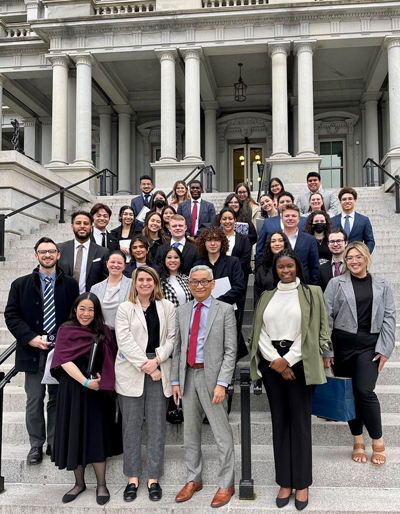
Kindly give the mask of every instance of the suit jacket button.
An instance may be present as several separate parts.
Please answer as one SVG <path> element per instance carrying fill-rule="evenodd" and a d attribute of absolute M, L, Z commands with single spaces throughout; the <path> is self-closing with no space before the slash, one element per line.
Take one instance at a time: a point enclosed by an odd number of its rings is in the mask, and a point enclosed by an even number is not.
<path fill-rule="evenodd" d="M 39 303 L 39 301 L 36 301 L 36 305 L 40 304 Z"/>
<path fill-rule="evenodd" d="M 36 361 L 36 358 L 33 358 L 33 361 Z"/>
<path fill-rule="evenodd" d="M 39 320 L 36 320 L 36 324 L 39 324 Z"/>

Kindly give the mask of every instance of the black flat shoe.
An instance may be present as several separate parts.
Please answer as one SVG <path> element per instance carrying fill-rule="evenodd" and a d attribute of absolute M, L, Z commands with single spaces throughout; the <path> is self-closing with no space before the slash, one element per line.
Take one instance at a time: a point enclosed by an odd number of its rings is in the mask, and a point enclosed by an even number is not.
<path fill-rule="evenodd" d="M 52 446 L 49 444 L 48 443 L 46 450 L 46 454 L 47 456 L 51 456 L 52 452 Z"/>
<path fill-rule="evenodd" d="M 106 490 L 108 494 L 104 496 L 99 496 L 98 493 L 98 487 L 96 487 L 96 500 L 97 504 L 102 506 L 109 502 L 110 498 L 110 494 L 107 488 L 106 489 Z"/>
<path fill-rule="evenodd" d="M 133 483 L 128 483 L 124 491 L 123 496 L 124 501 L 129 502 L 130 502 L 135 500 L 137 496 L 137 492 L 139 485 L 137 486 Z"/>
<path fill-rule="evenodd" d="M 156 483 L 152 483 L 149 488 L 149 486 L 148 485 L 149 499 L 153 501 L 157 501 L 161 500 L 162 496 L 162 489 L 159 483 L 158 482 Z"/>
<path fill-rule="evenodd" d="M 255 381 L 254 385 L 253 390 L 254 395 L 261 395 L 262 393 L 262 380 L 260 379 L 256 381 Z"/>
<path fill-rule="evenodd" d="M 288 505 L 290 498 L 292 494 L 291 494 L 287 497 L 281 498 L 277 497 L 276 500 L 276 504 L 278 508 L 282 508 Z"/>
<path fill-rule="evenodd" d="M 27 457 L 27 464 L 30 465 L 36 465 L 41 463 L 43 459 L 43 448 L 41 447 L 31 447 Z"/>
<path fill-rule="evenodd" d="M 73 494 L 67 493 L 63 496 L 62 501 L 62 503 L 69 503 L 75 500 L 77 497 L 78 496 L 86 490 L 86 485 L 84 484 L 83 488 L 77 494 Z"/>

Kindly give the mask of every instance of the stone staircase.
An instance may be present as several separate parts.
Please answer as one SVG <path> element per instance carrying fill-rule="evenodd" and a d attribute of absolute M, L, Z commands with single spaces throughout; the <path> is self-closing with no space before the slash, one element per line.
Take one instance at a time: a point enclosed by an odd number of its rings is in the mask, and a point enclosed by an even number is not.
<path fill-rule="evenodd" d="M 53 514 L 62 509 L 73 514 L 86 514 L 103 511 L 121 514 L 136 512 L 141 513 L 151 509 L 156 513 L 200 513 L 211 512 L 209 505 L 216 490 L 216 477 L 218 466 L 212 433 L 209 426 L 203 426 L 204 474 L 205 490 L 196 494 L 193 500 L 184 504 L 174 504 L 174 496 L 186 480 L 183 460 L 183 432 L 181 426 L 167 425 L 167 440 L 165 474 L 161 482 L 164 492 L 162 501 L 154 505 L 149 502 L 143 477 L 137 501 L 131 504 L 123 503 L 122 493 L 126 480 L 122 472 L 122 456 L 112 458 L 108 463 L 107 479 L 112 498 L 107 507 L 99 507 L 95 502 L 95 478 L 91 469 L 87 470 L 88 491 L 71 504 L 63 505 L 60 499 L 74 479 L 72 472 L 58 471 L 46 456 L 40 466 L 28 467 L 26 461 L 29 444 L 24 421 L 25 398 L 23 374 L 19 374 L 4 389 L 3 447 L 2 470 L 7 489 L 0 497 L 0 514 Z M 346 423 L 329 422 L 313 417 L 314 483 L 310 492 L 310 501 L 307 511 L 317 514 L 356 513 L 400 513 L 400 344 L 397 342 L 394 353 L 379 379 L 377 389 L 382 409 L 385 441 L 387 446 L 388 463 L 381 468 L 353 463 L 350 458 L 352 439 Z M 400 216 L 394 215 L 394 199 L 392 194 L 386 194 L 379 188 L 359 188 L 358 210 L 372 218 L 377 245 L 373 255 L 373 271 L 391 282 L 398 312 L 400 312 Z M 237 493 L 223 511 L 258 513 L 277 511 L 274 500 L 277 492 L 274 476 L 270 415 L 266 394 L 259 396 L 251 395 L 253 476 L 256 494 L 256 501 L 240 501 Z M 71 239 L 70 224 L 61 225 L 54 221 L 43 225 L 39 231 L 10 242 L 10 246 L 6 251 L 6 262 L 0 262 L 0 352 L 4 351 L 14 340 L 5 327 L 3 314 L 11 281 L 19 276 L 30 273 L 35 265 L 33 246 L 39 237 L 46 235 L 58 242 Z M 236 455 L 236 484 L 241 478 L 240 448 L 240 387 L 236 384 L 230 420 L 234 435 Z M 246 339 L 249 333 L 253 312 L 253 287 L 250 279 L 247 295 L 245 318 L 243 331 Z M 98 198 L 108 204 L 114 212 L 111 228 L 115 227 L 119 206 L 130 203 L 130 197 Z M 203 197 L 214 202 L 218 210 L 226 195 L 214 193 Z M 5 371 L 11 369 L 14 359 L 14 355 L 1 367 Z M 241 368 L 249 365 L 245 358 L 237 367 L 237 377 Z M 285 511 L 295 512 L 292 501 Z M 370 455 L 370 440 L 366 437 L 367 448 Z M 400 341 L 399 324 L 395 338 Z M 298 187 L 287 188 L 297 194 Z"/>

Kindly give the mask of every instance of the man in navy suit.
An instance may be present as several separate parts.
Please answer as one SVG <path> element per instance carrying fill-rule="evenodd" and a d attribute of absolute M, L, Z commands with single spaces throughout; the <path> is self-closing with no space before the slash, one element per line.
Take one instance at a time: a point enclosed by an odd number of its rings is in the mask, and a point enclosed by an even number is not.
<path fill-rule="evenodd" d="M 154 187 L 151 176 L 147 175 L 140 176 L 140 188 L 142 192 L 140 196 L 133 198 L 131 202 L 131 206 L 133 210 L 136 218 L 144 206 L 150 208 L 152 200 L 152 194 Z"/>
<path fill-rule="evenodd" d="M 179 204 L 177 214 L 181 215 L 185 218 L 187 226 L 187 240 L 192 243 L 194 243 L 202 228 L 207 227 L 216 215 L 214 205 L 210 202 L 205 201 L 200 197 L 203 191 L 202 184 L 199 180 L 194 180 L 189 183 L 190 188 L 191 200 L 188 200 Z"/>
<path fill-rule="evenodd" d="M 256 261 L 260 261 L 263 253 L 265 244 L 270 234 L 271 234 L 277 231 L 283 231 L 284 228 L 281 216 L 281 210 L 284 205 L 289 204 L 294 204 L 294 197 L 291 193 L 286 191 L 282 191 L 278 197 L 277 204 L 277 208 L 280 215 L 269 218 L 265 218 L 264 222 L 258 238 L 256 249 Z M 301 217 L 298 226 L 301 231 L 303 231 L 306 223 L 306 218 Z"/>
<path fill-rule="evenodd" d="M 348 236 L 349 243 L 354 242 L 362 242 L 366 244 L 372 254 L 375 244 L 375 242 L 371 223 L 368 217 L 355 212 L 355 207 L 357 200 L 357 193 L 355 189 L 350 187 L 348 188 L 342 188 L 339 193 L 338 196 L 342 210 L 342 213 L 332 218 L 332 222 L 333 226 L 344 229 Z"/>

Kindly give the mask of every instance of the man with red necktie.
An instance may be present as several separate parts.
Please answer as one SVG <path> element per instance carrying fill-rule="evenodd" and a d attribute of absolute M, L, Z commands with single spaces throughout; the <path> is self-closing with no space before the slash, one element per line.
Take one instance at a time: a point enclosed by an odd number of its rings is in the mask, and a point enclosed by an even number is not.
<path fill-rule="evenodd" d="M 323 291 L 325 291 L 329 281 L 333 278 L 341 275 L 344 262 L 343 257 L 345 249 L 348 243 L 348 236 L 344 229 L 340 228 L 334 227 L 328 236 L 328 246 L 332 254 L 332 258 L 331 261 L 326 262 L 320 266 L 319 284 Z"/>
<path fill-rule="evenodd" d="M 231 381 L 235 366 L 237 346 L 236 339 L 236 322 L 232 305 L 214 299 L 211 295 L 215 285 L 212 271 L 208 266 L 201 265 L 193 267 L 189 276 L 189 286 L 194 300 L 177 308 L 176 335 L 171 372 L 171 380 L 175 403 L 183 397 L 185 462 L 187 469 L 187 483 L 174 499 L 178 503 L 190 500 L 195 492 L 202 489 L 202 468 L 201 435 L 203 415 L 207 416 L 218 450 L 220 468 L 218 476 L 218 489 L 211 503 L 211 507 L 219 507 L 227 504 L 234 493 L 234 446 L 232 430 L 228 420 L 226 388 Z"/>

